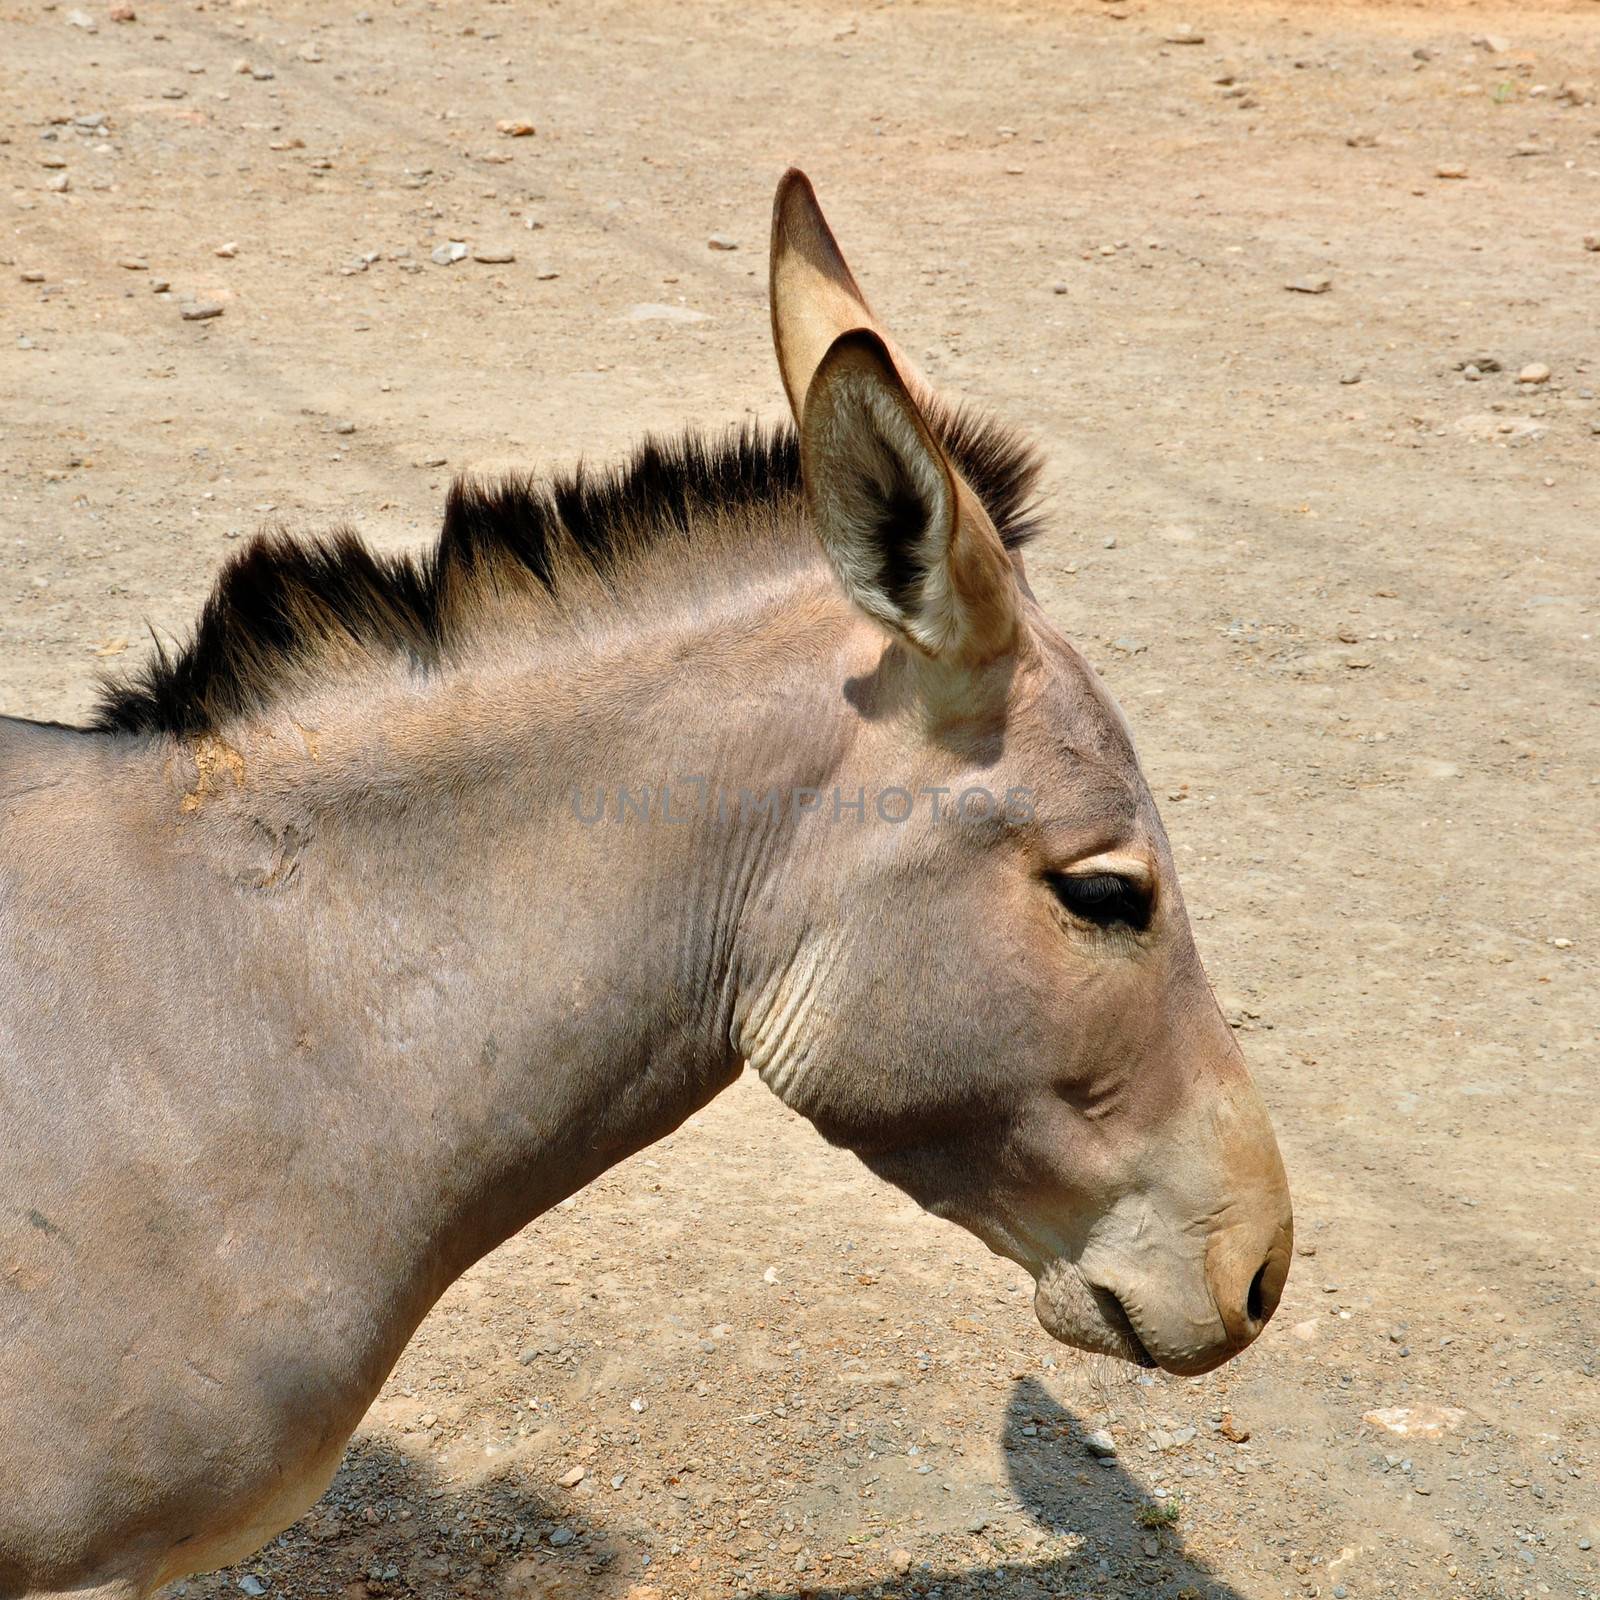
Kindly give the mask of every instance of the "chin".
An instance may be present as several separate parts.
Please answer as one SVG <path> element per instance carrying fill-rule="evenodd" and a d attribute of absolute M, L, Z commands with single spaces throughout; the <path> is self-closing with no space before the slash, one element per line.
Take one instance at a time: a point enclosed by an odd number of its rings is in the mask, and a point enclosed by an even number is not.
<path fill-rule="evenodd" d="M 1042 1328 L 1055 1340 L 1088 1353 L 1113 1356 L 1145 1368 L 1157 1368 L 1164 1364 L 1149 1350 L 1119 1301 L 1108 1291 L 1089 1286 L 1070 1262 L 1059 1261 L 1049 1264 L 1038 1276 L 1034 1305 L 1035 1313 Z"/>
<path fill-rule="evenodd" d="M 1070 1262 L 1062 1261 L 1050 1265 L 1039 1276 L 1035 1298 L 1035 1313 L 1042 1327 L 1055 1340 L 1085 1352 L 1115 1357 L 1146 1369 L 1156 1369 L 1175 1376 L 1193 1377 L 1207 1373 L 1226 1363 L 1240 1349 L 1224 1337 L 1203 1337 L 1190 1344 L 1172 1345 L 1157 1342 L 1135 1324 L 1120 1300 L 1111 1291 L 1088 1284 Z"/>

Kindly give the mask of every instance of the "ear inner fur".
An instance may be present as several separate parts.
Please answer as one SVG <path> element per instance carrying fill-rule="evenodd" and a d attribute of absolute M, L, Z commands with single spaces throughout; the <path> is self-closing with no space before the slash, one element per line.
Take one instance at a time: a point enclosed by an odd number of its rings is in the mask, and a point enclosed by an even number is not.
<path fill-rule="evenodd" d="M 957 659 L 988 659 L 1010 647 L 1015 637 L 1014 581 L 999 536 L 971 493 L 957 478 L 944 452 L 896 370 L 890 353 L 873 330 L 855 329 L 836 338 L 812 378 L 802 430 L 802 466 L 808 502 L 819 535 L 846 590 L 862 610 L 930 656 Z"/>

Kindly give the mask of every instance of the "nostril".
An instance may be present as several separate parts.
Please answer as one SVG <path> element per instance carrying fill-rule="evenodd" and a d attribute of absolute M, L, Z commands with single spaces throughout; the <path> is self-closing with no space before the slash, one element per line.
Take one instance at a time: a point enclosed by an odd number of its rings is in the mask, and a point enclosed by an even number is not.
<path fill-rule="evenodd" d="M 1247 1294 L 1246 1311 L 1248 1320 L 1253 1324 L 1259 1324 L 1264 1318 L 1265 1313 L 1264 1290 L 1264 1282 L 1268 1263 L 1263 1263 L 1251 1280 Z"/>
<path fill-rule="evenodd" d="M 1252 1227 L 1240 1226 L 1216 1232 L 1208 1244 L 1205 1270 L 1209 1296 L 1225 1330 L 1230 1349 L 1237 1352 L 1258 1338 L 1277 1310 L 1288 1269 L 1290 1245 L 1286 1227 L 1268 1241 Z"/>

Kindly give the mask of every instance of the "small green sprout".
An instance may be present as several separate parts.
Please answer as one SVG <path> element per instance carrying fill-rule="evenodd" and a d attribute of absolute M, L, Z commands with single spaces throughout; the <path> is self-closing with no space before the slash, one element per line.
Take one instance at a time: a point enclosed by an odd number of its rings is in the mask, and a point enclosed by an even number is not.
<path fill-rule="evenodd" d="M 1176 1525 L 1182 1513 L 1182 1500 L 1180 1496 L 1172 1495 L 1163 1500 L 1143 1503 L 1137 1510 L 1136 1519 L 1140 1526 L 1153 1529 L 1170 1528 Z"/>

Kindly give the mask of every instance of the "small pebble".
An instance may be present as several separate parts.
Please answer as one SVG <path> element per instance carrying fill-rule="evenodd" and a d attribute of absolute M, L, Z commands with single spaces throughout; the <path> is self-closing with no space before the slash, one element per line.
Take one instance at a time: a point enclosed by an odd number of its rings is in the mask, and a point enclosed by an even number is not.
<path fill-rule="evenodd" d="M 1588 233 L 1583 236 L 1583 249 L 1588 252 L 1600 252 L 1600 233 Z"/>
<path fill-rule="evenodd" d="M 47 190 L 57 193 L 65 193 L 70 191 L 71 187 L 70 180 L 66 173 L 58 173 L 47 180 L 46 185 Z"/>
<path fill-rule="evenodd" d="M 739 248 L 739 242 L 731 236 L 726 234 L 718 233 L 710 236 L 707 242 L 708 248 L 718 251 L 733 251 Z"/>
<path fill-rule="evenodd" d="M 235 258 L 238 253 L 238 245 L 234 242 L 228 242 L 214 249 L 214 255 L 220 258 L 227 259 Z"/>
<path fill-rule="evenodd" d="M 1293 292 L 1316 295 L 1326 293 L 1331 287 L 1331 279 L 1324 275 L 1310 275 L 1291 280 L 1284 285 L 1286 289 Z"/>
<path fill-rule="evenodd" d="M 1104 538 L 1102 542 L 1102 547 L 1108 550 L 1115 549 L 1117 544 L 1116 535 L 1109 535 Z"/>
<path fill-rule="evenodd" d="M 625 319 L 632 322 L 662 321 L 681 324 L 693 324 L 708 320 L 707 314 L 688 307 L 657 303 L 642 303 L 631 307 Z"/>
<path fill-rule="evenodd" d="M 1052 293 L 1059 295 L 1066 295 L 1069 291 L 1069 285 L 1064 281 L 1058 280 L 1052 284 Z"/>
<path fill-rule="evenodd" d="M 577 1465 L 562 1475 L 558 1481 L 563 1488 L 574 1488 L 586 1477 L 586 1469 Z"/>
<path fill-rule="evenodd" d="M 549 1542 L 553 1547 L 561 1548 L 571 1544 L 576 1536 L 571 1529 L 564 1527 L 558 1527 L 552 1531 L 549 1537 Z"/>
<path fill-rule="evenodd" d="M 430 259 L 436 265 L 447 266 L 465 259 L 468 253 L 467 245 L 460 241 L 449 241 L 431 250 Z"/>
<path fill-rule="evenodd" d="M 222 316 L 224 312 L 223 304 L 212 301 L 196 301 L 180 307 L 181 319 L 187 321 L 200 321 L 212 319 Z"/>
<path fill-rule="evenodd" d="M 31 270 L 24 270 L 20 275 L 21 281 L 25 283 L 41 283 L 46 281 L 46 275 L 43 271 Z"/>
<path fill-rule="evenodd" d="M 1519 384 L 1532 385 L 1541 385 L 1547 383 L 1551 377 L 1551 369 L 1543 363 L 1531 363 L 1521 368 L 1516 379 Z"/>
<path fill-rule="evenodd" d="M 1467 178 L 1468 170 L 1464 164 L 1456 163 L 1447 163 L 1436 166 L 1436 176 L 1441 179 L 1450 179 L 1459 180 Z"/>
<path fill-rule="evenodd" d="M 503 119 L 496 122 L 496 130 L 502 137 L 519 138 L 534 136 L 536 130 L 535 125 L 530 121 L 519 119 Z"/>
<path fill-rule="evenodd" d="M 160 294 L 168 292 L 171 286 L 170 280 L 156 275 L 150 281 L 150 287 L 153 293 Z"/>
<path fill-rule="evenodd" d="M 126 270 L 138 272 L 148 270 L 150 264 L 145 259 L 134 257 L 123 257 L 118 260 L 118 266 Z"/>
<path fill-rule="evenodd" d="M 1090 1454 L 1098 1458 L 1107 1459 L 1114 1457 L 1117 1452 L 1116 1442 L 1108 1430 L 1101 1429 L 1092 1431 L 1085 1436 L 1085 1444 Z"/>
<path fill-rule="evenodd" d="M 1198 45 L 1205 43 L 1205 35 L 1191 24 L 1181 24 L 1165 37 L 1165 43 L 1183 45 Z"/>
<path fill-rule="evenodd" d="M 506 247 L 480 246 L 474 249 L 472 253 L 473 260 L 482 264 L 507 264 L 516 261 L 515 251 Z"/>

